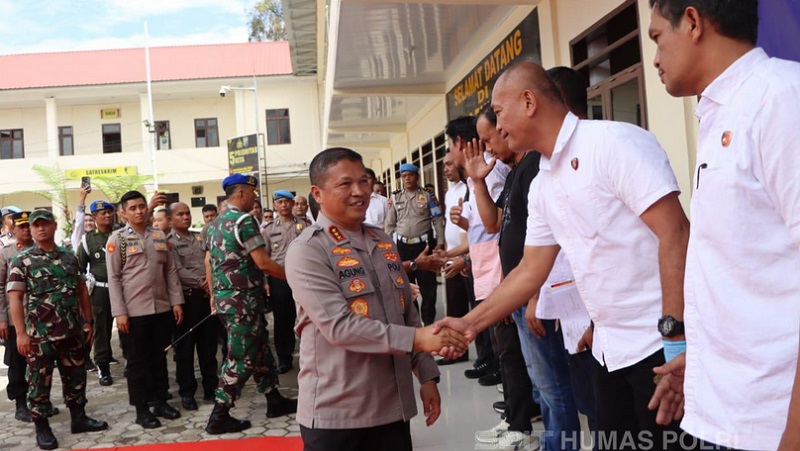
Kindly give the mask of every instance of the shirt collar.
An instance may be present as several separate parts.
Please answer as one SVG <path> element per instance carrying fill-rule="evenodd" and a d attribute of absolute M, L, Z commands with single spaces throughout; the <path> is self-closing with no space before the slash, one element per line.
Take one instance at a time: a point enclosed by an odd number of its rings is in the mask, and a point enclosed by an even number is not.
<path fill-rule="evenodd" d="M 756 47 L 739 58 L 724 71 L 702 92 L 700 100 L 695 110 L 695 115 L 700 119 L 708 110 L 711 106 L 710 102 L 719 105 L 725 105 L 735 96 L 740 94 L 739 88 L 752 73 L 766 61 L 769 57 L 762 48 Z"/>
<path fill-rule="evenodd" d="M 567 144 L 574 133 L 579 122 L 579 118 L 570 112 L 567 112 L 566 116 L 565 116 L 554 146 L 553 152 L 550 158 L 546 158 L 543 154 L 540 160 L 540 169 L 545 170 L 551 170 L 552 166 L 551 161 L 557 159 L 561 152 L 566 148 Z"/>

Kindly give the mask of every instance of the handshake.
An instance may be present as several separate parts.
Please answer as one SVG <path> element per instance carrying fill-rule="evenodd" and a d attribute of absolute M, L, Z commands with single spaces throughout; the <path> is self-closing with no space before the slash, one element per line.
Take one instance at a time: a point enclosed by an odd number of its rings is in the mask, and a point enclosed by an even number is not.
<path fill-rule="evenodd" d="M 467 350 L 470 342 L 475 339 L 477 332 L 468 322 L 461 318 L 456 318 L 448 317 L 426 327 L 417 328 L 415 332 L 413 350 L 429 352 L 447 358 L 454 359 L 464 354 Z"/>

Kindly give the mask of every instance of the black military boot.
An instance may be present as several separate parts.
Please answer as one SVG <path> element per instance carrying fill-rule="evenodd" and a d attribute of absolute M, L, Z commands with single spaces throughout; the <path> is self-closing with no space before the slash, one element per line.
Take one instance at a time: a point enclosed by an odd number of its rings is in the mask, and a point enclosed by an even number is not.
<path fill-rule="evenodd" d="M 95 420 L 87 416 L 83 405 L 79 406 L 70 407 L 71 419 L 71 432 L 75 433 L 92 432 L 105 430 L 108 428 L 108 424 L 104 421 Z"/>
<path fill-rule="evenodd" d="M 102 386 L 109 386 L 113 384 L 113 379 L 110 373 L 109 363 L 102 363 L 98 364 L 99 374 L 99 384 Z"/>
<path fill-rule="evenodd" d="M 146 403 L 145 404 L 137 405 L 136 408 L 136 414 L 137 414 L 135 422 L 140 425 L 145 429 L 149 429 L 161 427 L 161 423 L 150 410 Z"/>
<path fill-rule="evenodd" d="M 23 397 L 22 399 L 16 399 L 16 404 L 15 419 L 22 422 L 29 423 L 31 422 L 30 410 L 28 409 L 26 401 Z"/>
<path fill-rule="evenodd" d="M 50 450 L 58 448 L 58 443 L 50 427 L 47 418 L 35 421 L 36 439 L 37 444 L 41 450 Z"/>
<path fill-rule="evenodd" d="M 297 399 L 291 399 L 283 397 L 277 388 L 273 388 L 270 392 L 266 394 L 267 404 L 266 418 L 272 418 L 282 416 L 293 413 L 296 413 L 297 409 Z"/>
<path fill-rule="evenodd" d="M 207 425 L 205 429 L 207 433 L 214 435 L 219 435 L 219 434 L 240 432 L 251 427 L 251 423 L 246 420 L 241 420 L 231 417 L 229 413 L 229 407 L 216 402 L 214 408 L 211 414 Z"/>

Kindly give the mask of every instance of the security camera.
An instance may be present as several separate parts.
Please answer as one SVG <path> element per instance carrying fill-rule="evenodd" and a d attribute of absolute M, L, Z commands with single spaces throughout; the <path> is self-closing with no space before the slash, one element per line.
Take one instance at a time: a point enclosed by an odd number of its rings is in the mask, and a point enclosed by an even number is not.
<path fill-rule="evenodd" d="M 225 87 L 221 87 L 219 91 L 219 94 L 221 97 L 225 97 L 227 92 L 227 89 Z"/>

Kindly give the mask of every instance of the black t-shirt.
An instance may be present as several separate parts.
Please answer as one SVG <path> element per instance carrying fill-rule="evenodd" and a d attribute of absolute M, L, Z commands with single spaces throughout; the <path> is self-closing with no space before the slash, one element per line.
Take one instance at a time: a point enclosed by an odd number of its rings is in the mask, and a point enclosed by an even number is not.
<path fill-rule="evenodd" d="M 502 269 L 504 276 L 508 275 L 520 262 L 523 256 L 528 214 L 528 194 L 531 183 L 539 171 L 540 153 L 530 150 L 517 165 L 512 168 L 505 182 L 504 188 L 496 203 L 497 207 L 503 210 L 501 229 L 499 241 L 499 250 Z"/>

